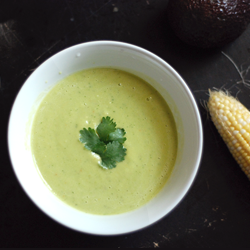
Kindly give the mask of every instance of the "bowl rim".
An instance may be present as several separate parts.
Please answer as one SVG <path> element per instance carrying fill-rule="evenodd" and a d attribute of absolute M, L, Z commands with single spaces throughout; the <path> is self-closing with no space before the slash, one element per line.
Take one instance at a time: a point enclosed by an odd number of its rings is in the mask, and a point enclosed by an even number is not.
<path fill-rule="evenodd" d="M 152 225 L 170 213 L 181 201 L 187 194 L 193 184 L 198 172 L 202 157 L 203 151 L 203 130 L 201 118 L 199 110 L 197 104 L 193 95 L 187 84 L 174 68 L 161 58 L 153 53 L 141 47 L 129 43 L 116 41 L 106 40 L 99 40 L 97 41 L 93 41 L 81 43 L 64 49 L 56 53 L 47 59 L 37 67 L 37 69 L 29 75 L 22 85 L 17 94 L 12 105 L 9 117 L 8 125 L 7 130 L 7 135 L 8 151 L 11 163 L 13 169 L 17 179 L 20 185 L 24 191 L 35 205 L 47 215 L 54 220 L 59 223 L 67 227 L 80 232 L 96 235 L 119 235 L 134 232 L 143 229 Z M 133 230 L 115 233 L 111 233 L 106 234 L 105 232 L 101 233 L 91 232 L 80 230 L 71 226 L 61 222 L 54 218 L 37 204 L 30 195 L 28 191 L 24 187 L 15 169 L 13 162 L 13 156 L 11 151 L 10 134 L 11 134 L 10 125 L 12 121 L 13 113 L 14 108 L 15 110 L 16 101 L 19 97 L 21 92 L 26 84 L 35 72 L 50 60 L 67 51 L 73 50 L 79 47 L 80 48 L 83 46 L 103 46 L 101 45 L 118 46 L 122 46 L 128 49 L 137 51 L 150 57 L 168 69 L 173 75 L 180 83 L 186 94 L 187 94 L 193 109 L 195 116 L 197 125 L 198 141 L 199 147 L 195 164 L 193 171 L 188 183 L 177 201 L 168 212 L 166 212 L 164 216 L 159 218 L 153 222 L 143 227 L 137 228 L 135 227 Z M 115 215 L 107 215 L 110 216 L 117 216 Z"/>

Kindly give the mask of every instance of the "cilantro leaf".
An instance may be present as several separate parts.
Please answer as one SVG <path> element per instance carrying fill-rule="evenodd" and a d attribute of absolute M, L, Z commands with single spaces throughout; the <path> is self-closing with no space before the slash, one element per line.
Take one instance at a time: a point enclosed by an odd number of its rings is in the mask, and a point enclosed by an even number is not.
<path fill-rule="evenodd" d="M 96 133 L 94 129 L 88 128 L 89 129 L 83 128 L 83 130 L 80 130 L 80 139 L 79 137 L 80 142 L 85 143 L 85 148 L 90 149 L 88 150 L 92 150 L 94 147 L 100 140 Z"/>
<path fill-rule="evenodd" d="M 102 159 L 100 163 L 99 163 L 102 168 L 107 169 L 111 169 L 116 167 L 116 162 L 113 158 L 112 160 L 112 157 L 104 157 L 100 158 Z"/>
<path fill-rule="evenodd" d="M 109 136 L 109 141 L 117 141 L 122 144 L 125 142 L 126 138 L 124 137 L 123 137 L 126 133 L 124 129 L 117 128 L 115 131 L 110 133 Z"/>
<path fill-rule="evenodd" d="M 101 162 L 101 166 L 105 168 L 111 169 L 115 167 L 116 167 L 116 162 L 120 162 L 123 161 L 126 154 L 126 148 L 124 148 L 122 144 L 121 145 L 118 141 L 114 141 L 107 144 L 107 148 L 105 152 L 100 155 L 102 160 Z"/>
<path fill-rule="evenodd" d="M 107 115 L 106 119 L 104 116 L 101 121 L 101 122 L 98 126 L 96 130 L 96 131 L 99 136 L 101 141 L 108 142 L 108 138 L 110 133 L 114 132 L 116 127 L 116 123 L 109 117 Z"/>
<path fill-rule="evenodd" d="M 80 142 L 85 143 L 85 145 L 84 145 L 86 149 L 91 150 L 91 151 L 96 153 L 99 154 L 103 152 L 104 152 L 105 148 L 105 143 L 101 142 L 94 129 L 88 128 L 88 130 L 85 128 L 82 129 L 84 130 L 80 130 L 80 139 L 79 137 Z"/>
<path fill-rule="evenodd" d="M 101 140 L 99 143 L 95 145 L 96 146 L 92 149 L 92 153 L 93 152 L 100 155 L 106 150 L 106 147 L 105 142 L 104 144 Z"/>
<path fill-rule="evenodd" d="M 101 157 L 100 166 L 106 169 L 111 169 L 116 167 L 116 163 L 123 161 L 126 154 L 126 148 L 124 148 L 122 144 L 124 143 L 126 139 L 124 136 L 126 134 L 125 130 L 120 128 L 116 128 L 116 124 L 111 118 L 107 116 L 102 118 L 101 122 L 97 127 L 96 131 L 91 128 L 80 130 L 80 135 L 79 139 L 81 143 L 83 143 L 85 148 L 97 154 Z"/>

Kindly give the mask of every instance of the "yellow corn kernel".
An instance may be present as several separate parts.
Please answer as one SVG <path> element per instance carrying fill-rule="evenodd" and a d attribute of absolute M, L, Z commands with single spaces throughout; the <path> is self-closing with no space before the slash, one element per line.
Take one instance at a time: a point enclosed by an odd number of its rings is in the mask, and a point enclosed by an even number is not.
<path fill-rule="evenodd" d="M 237 100 L 222 91 L 209 91 L 210 97 L 207 105 L 213 122 L 229 149 L 231 153 L 246 175 L 250 180 L 250 113 L 248 109 Z"/>

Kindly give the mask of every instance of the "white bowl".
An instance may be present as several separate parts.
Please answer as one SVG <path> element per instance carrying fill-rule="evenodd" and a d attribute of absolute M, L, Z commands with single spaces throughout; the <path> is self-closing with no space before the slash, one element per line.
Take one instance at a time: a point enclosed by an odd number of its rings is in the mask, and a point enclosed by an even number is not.
<path fill-rule="evenodd" d="M 100 235 L 114 235 L 126 233 L 141 229 L 154 223 L 169 213 L 182 199 L 188 191 L 195 178 L 200 162 L 202 151 L 203 137 L 201 121 L 198 109 L 192 94 L 184 81 L 173 68 L 160 58 L 148 51 L 136 46 L 120 42 L 106 41 L 97 41 L 80 44 L 61 51 L 47 60 L 34 71 L 24 84 L 17 96 L 11 111 L 8 130 L 8 140 L 9 152 L 14 171 L 22 187 L 34 203 L 45 213 L 56 221 L 72 229 L 83 232 Z M 30 128 L 35 111 L 46 92 L 62 78 L 77 71 L 94 67 L 112 67 L 122 69 L 135 74 L 147 81 L 164 97 L 172 111 L 178 129 L 178 152 L 175 167 L 167 183 L 159 194 L 147 204 L 136 210 L 122 214 L 104 216 L 88 214 L 77 210 L 67 205 L 52 194 L 41 178 L 34 164 L 29 143 Z"/>

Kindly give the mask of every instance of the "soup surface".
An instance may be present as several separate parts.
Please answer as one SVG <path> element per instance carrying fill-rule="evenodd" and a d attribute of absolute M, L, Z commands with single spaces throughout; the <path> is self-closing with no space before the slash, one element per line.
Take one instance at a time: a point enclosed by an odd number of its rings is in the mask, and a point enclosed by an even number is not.
<path fill-rule="evenodd" d="M 171 112 L 167 104 L 158 92 L 142 79 L 134 75 L 120 70 L 107 68 L 94 68 L 72 74 L 61 81 L 45 96 L 36 113 L 32 126 L 31 147 L 35 162 L 41 175 L 54 194 L 69 205 L 88 213 L 106 215 L 123 213 L 140 207 L 157 195 L 165 184 L 171 173 L 175 162 L 177 151 L 177 133 L 175 123 Z M 124 161 L 118 163 L 115 169 L 104 169 L 97 163 L 100 159 L 83 145 L 79 140 L 79 131 L 84 128 L 96 128 L 101 121 L 101 117 L 110 116 L 116 123 L 118 128 L 124 128 L 126 132 L 124 147 L 128 150 Z"/>

